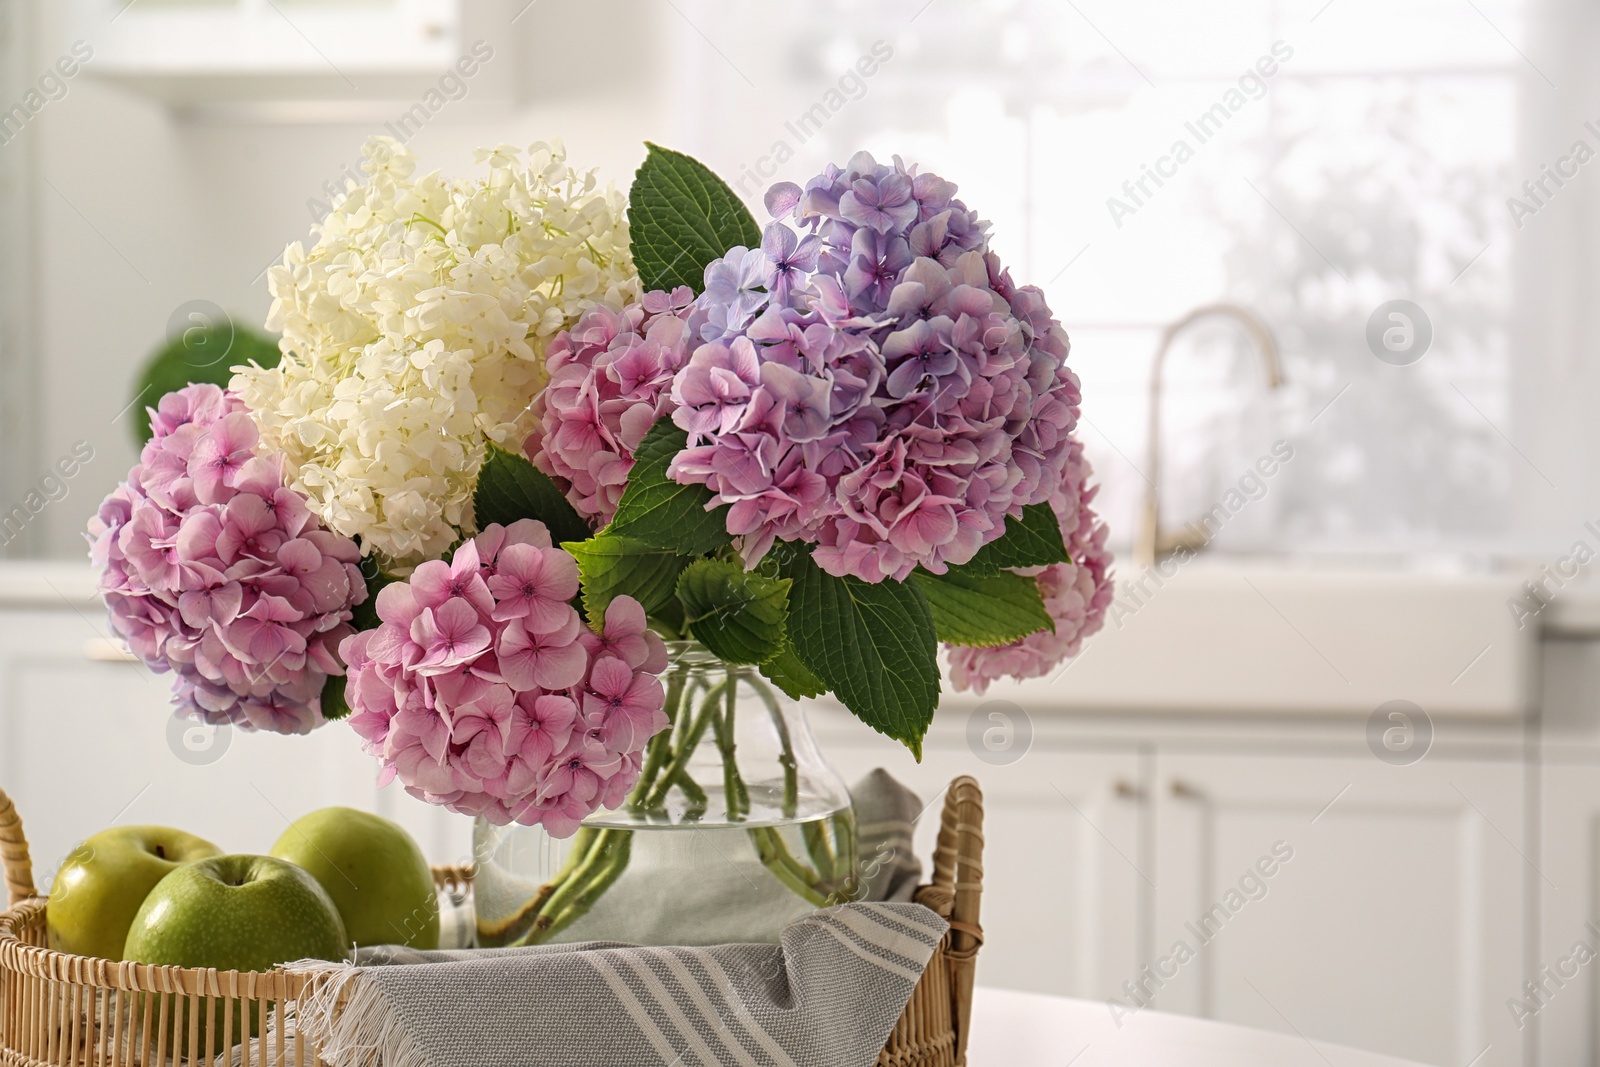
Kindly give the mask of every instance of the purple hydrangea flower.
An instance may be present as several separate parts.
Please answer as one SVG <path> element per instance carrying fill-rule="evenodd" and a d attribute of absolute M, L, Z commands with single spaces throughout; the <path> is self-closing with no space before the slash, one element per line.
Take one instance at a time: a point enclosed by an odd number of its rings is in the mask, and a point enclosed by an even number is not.
<path fill-rule="evenodd" d="M 834 575 L 903 580 L 918 565 L 938 574 L 969 559 L 1026 505 L 1044 503 L 1064 484 L 1077 417 L 1077 380 L 1067 368 L 1068 339 L 1036 288 L 1016 286 L 988 246 L 985 224 L 956 197 L 953 184 L 896 162 L 889 167 L 860 152 L 842 168 L 830 166 L 802 189 L 788 182 L 772 187 L 765 201 L 774 215 L 759 251 L 737 248 L 705 269 L 706 289 L 686 317 L 700 343 L 675 373 L 671 393 L 673 419 L 691 438 L 671 469 L 677 481 L 705 483 L 730 510 L 728 523 L 749 562 L 764 554 L 775 538 L 812 543 L 816 563 Z"/>
<path fill-rule="evenodd" d="M 754 316 L 768 303 L 769 295 L 765 289 L 768 264 L 767 254 L 761 248 L 751 249 L 737 246 L 705 268 L 704 278 L 707 294 L 716 294 L 707 305 L 708 317 L 701 327 L 700 336 L 708 342 L 732 336 L 743 330 Z"/>
<path fill-rule="evenodd" d="M 313 519 L 303 498 L 284 486 L 282 456 L 261 454 L 254 424 L 238 397 L 213 385 L 193 385 L 164 397 L 151 415 L 153 435 L 126 480 L 103 501 L 87 532 L 113 628 L 152 670 L 175 672 L 174 699 L 179 713 L 206 721 L 285 733 L 305 733 L 322 723 L 321 692 L 328 677 L 345 673 L 336 649 L 351 632 L 352 609 L 366 598 L 356 542 L 329 532 Z"/>
<path fill-rule="evenodd" d="M 779 304 L 786 304 L 790 293 L 797 284 L 803 284 L 805 276 L 815 270 L 821 245 L 820 239 L 815 235 L 798 238 L 792 229 L 774 222 L 768 225 L 763 236 L 762 251 L 766 259 L 763 277 L 764 285 L 772 300 Z"/>

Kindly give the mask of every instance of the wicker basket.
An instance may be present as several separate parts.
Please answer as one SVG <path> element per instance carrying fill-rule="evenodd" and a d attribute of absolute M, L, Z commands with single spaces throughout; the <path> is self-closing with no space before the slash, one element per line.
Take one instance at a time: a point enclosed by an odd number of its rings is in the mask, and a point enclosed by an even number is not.
<path fill-rule="evenodd" d="M 324 1061 L 292 1024 L 296 1006 L 316 979 L 277 971 L 235 972 L 118 962 L 65 954 L 45 948 L 45 899 L 35 889 L 26 837 L 10 798 L 0 790 L 0 854 L 11 907 L 0 915 L 0 1066 L 11 1067 L 178 1067 L 217 1061 L 242 1067 L 315 1067 Z M 916 899 L 952 923 L 878 1058 L 878 1067 L 959 1067 L 964 1064 L 977 952 L 983 938 L 978 922 L 982 875 L 982 795 L 974 779 L 960 776 L 947 791 L 930 884 L 918 888 Z M 218 1034 L 234 1033 L 234 1019 L 257 1021 L 256 1035 L 227 1050 L 210 1047 Z M 471 870 L 436 867 L 434 876 L 442 889 L 465 890 Z M 221 1003 L 222 1026 L 201 1025 Z"/>

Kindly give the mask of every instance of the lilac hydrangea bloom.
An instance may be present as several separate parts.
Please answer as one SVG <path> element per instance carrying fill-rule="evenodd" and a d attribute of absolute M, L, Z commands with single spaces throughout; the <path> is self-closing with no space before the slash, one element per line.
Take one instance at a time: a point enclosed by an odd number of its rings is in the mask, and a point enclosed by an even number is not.
<path fill-rule="evenodd" d="M 1026 505 L 1044 503 L 1064 483 L 1077 416 L 1077 382 L 1066 366 L 1068 339 L 1036 288 L 1016 286 L 987 244 L 986 225 L 954 195 L 954 185 L 901 164 L 881 165 L 864 152 L 812 179 L 803 190 L 786 182 L 768 191 L 767 206 L 779 219 L 768 225 L 760 249 L 736 248 L 706 268 L 706 289 L 686 318 L 700 343 L 672 379 L 672 416 L 691 439 L 670 470 L 679 483 L 705 483 L 730 510 L 728 524 L 748 562 L 763 556 L 775 538 L 813 543 L 813 559 L 831 574 L 903 581 L 919 564 L 936 574 L 968 560 Z"/>
<path fill-rule="evenodd" d="M 303 498 L 284 486 L 282 456 L 261 453 L 254 424 L 238 397 L 213 385 L 193 385 L 164 397 L 151 415 L 153 435 L 126 480 L 103 501 L 87 532 L 113 628 L 152 670 L 175 672 L 174 699 L 178 713 L 216 724 L 302 734 L 323 723 L 321 693 L 328 676 L 344 674 L 337 646 L 351 631 L 352 609 L 367 597 L 355 542 L 326 530 L 311 515 Z"/>
<path fill-rule="evenodd" d="M 353 712 L 351 725 L 383 765 L 383 782 L 398 778 L 410 795 L 495 823 L 541 824 L 554 837 L 569 837 L 598 806 L 617 807 L 637 781 L 647 740 L 669 724 L 663 709 L 666 696 L 657 676 L 668 666 L 665 645 L 647 627 L 644 609 L 629 596 L 612 599 L 598 633 L 585 626 L 569 602 L 580 589 L 576 559 L 554 546 L 544 524 L 524 518 L 508 527 L 492 524 L 456 551 L 452 560 L 424 562 L 407 581 L 387 585 L 377 597 L 380 626 L 348 637 L 339 650 L 350 666 L 346 694 Z"/>

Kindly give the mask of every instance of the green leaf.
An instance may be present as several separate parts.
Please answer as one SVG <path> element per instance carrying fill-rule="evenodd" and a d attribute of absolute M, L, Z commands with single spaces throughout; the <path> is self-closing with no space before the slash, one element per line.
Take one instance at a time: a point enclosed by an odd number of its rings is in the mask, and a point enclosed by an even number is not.
<path fill-rule="evenodd" d="M 555 543 L 587 539 L 592 532 L 553 480 L 522 456 L 490 443 L 485 462 L 480 472 L 474 494 L 475 522 L 480 530 L 493 522 L 507 526 L 521 519 L 535 519 L 545 524 Z"/>
<path fill-rule="evenodd" d="M 361 603 L 353 608 L 350 623 L 358 632 L 377 628 L 381 622 L 377 614 L 376 603 L 379 592 L 387 585 L 400 580 L 382 571 L 376 558 L 369 555 L 361 560 L 360 567 L 366 586 L 367 596 Z"/>
<path fill-rule="evenodd" d="M 789 636 L 801 663 L 824 682 L 855 715 L 876 730 L 905 743 L 920 761 L 922 741 L 938 703 L 940 687 L 934 621 L 928 604 L 916 583 L 889 581 L 870 584 L 853 577 L 838 578 L 823 572 L 805 552 L 787 547 L 780 560 L 781 571 L 794 582 L 790 593 Z"/>
<path fill-rule="evenodd" d="M 760 673 L 791 697 L 797 700 L 819 696 L 827 692 L 827 685 L 800 661 L 791 644 L 786 642 L 777 655 L 759 666 Z"/>
<path fill-rule="evenodd" d="M 277 367 L 281 355 L 276 337 L 258 333 L 237 324 L 219 308 L 205 306 L 207 302 L 193 301 L 182 306 L 190 310 L 180 331 L 148 358 L 128 407 L 138 408 L 137 414 L 128 415 L 128 423 L 140 448 L 152 435 L 150 421 L 144 414 L 146 408 L 155 408 L 165 395 L 194 383 L 210 383 L 226 389 L 230 384 L 233 367 L 254 363 L 265 369 Z M 213 322 L 212 311 L 222 314 Z"/>
<path fill-rule="evenodd" d="M 668 290 L 687 284 L 698 294 L 702 289 L 705 266 L 735 246 L 758 247 L 761 237 L 758 225 L 735 193 L 709 169 L 687 155 L 647 143 L 648 156 L 639 169 L 629 193 L 628 218 L 632 257 L 645 290 Z"/>
<path fill-rule="evenodd" d="M 748 572 L 738 562 L 703 559 L 690 564 L 677 580 L 677 593 L 689 632 L 725 662 L 758 665 L 775 657 L 784 646 L 790 580 L 781 578 L 771 578 Z"/>
<path fill-rule="evenodd" d="M 668 599 L 649 614 L 649 620 L 654 630 L 668 640 L 681 640 L 685 632 L 684 611 L 681 603 L 675 596 Z"/>
<path fill-rule="evenodd" d="M 616 512 L 607 531 L 660 548 L 690 555 L 706 554 L 732 542 L 725 525 L 726 505 L 707 511 L 714 494 L 702 484 L 679 485 L 666 475 L 672 459 L 687 446 L 687 434 L 665 416 L 653 424 L 635 451 L 635 461 Z"/>
<path fill-rule="evenodd" d="M 659 549 L 639 541 L 606 532 L 581 542 L 568 542 L 561 545 L 577 559 L 580 572 L 584 610 L 592 625 L 603 622 L 606 607 L 618 595 L 630 595 L 640 602 L 647 614 L 653 613 L 672 598 L 680 574 L 691 560 L 669 550 Z"/>
<path fill-rule="evenodd" d="M 1005 530 L 1001 537 L 982 546 L 972 560 L 965 564 L 951 568 L 949 572 L 971 575 L 994 574 L 1006 569 L 1042 566 L 1070 561 L 1059 524 L 1051 507 L 1046 503 L 1024 506 L 1021 520 L 1007 517 Z"/>
<path fill-rule="evenodd" d="M 917 570 L 912 576 L 931 608 L 938 640 L 950 644 L 970 646 L 998 646 L 1045 629 L 1054 630 L 1054 623 L 1046 610 L 1036 579 L 1005 572 L 981 576 L 953 572 L 940 576 Z"/>
<path fill-rule="evenodd" d="M 346 700 L 346 676 L 330 676 L 326 680 L 320 698 L 321 710 L 325 720 L 334 721 L 347 717 L 352 711 Z"/>

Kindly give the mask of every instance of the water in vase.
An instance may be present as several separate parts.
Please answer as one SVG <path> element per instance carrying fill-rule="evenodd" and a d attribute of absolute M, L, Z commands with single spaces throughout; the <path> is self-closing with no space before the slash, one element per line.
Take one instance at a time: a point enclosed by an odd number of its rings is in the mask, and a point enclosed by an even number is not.
<path fill-rule="evenodd" d="M 753 803 L 749 820 L 739 823 L 670 822 L 644 829 L 626 818 L 604 826 L 604 816 L 585 824 L 586 839 L 558 843 L 537 829 L 480 827 L 479 849 L 489 848 L 490 863 L 480 862 L 475 904 L 482 944 L 510 944 L 523 939 L 551 943 L 604 940 L 644 944 L 698 945 L 737 942 L 772 942 L 785 924 L 817 908 L 848 898 L 854 888 L 855 834 L 852 810 L 848 806 L 797 821 Z M 535 922 L 529 904 L 587 847 L 586 863 L 611 870 L 594 878 L 587 891 L 577 889 L 538 912 L 555 930 L 547 936 L 529 936 Z"/>

